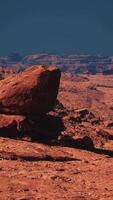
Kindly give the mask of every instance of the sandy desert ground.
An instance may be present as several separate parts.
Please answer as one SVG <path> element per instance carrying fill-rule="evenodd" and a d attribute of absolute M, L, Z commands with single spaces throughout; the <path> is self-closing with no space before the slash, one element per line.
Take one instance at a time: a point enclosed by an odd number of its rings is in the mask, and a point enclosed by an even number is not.
<path fill-rule="evenodd" d="M 59 102 L 54 110 L 48 114 L 52 117 L 47 117 L 47 121 L 43 126 L 43 130 L 46 132 L 51 131 L 52 135 L 58 133 L 58 139 L 50 139 L 46 142 L 41 140 L 32 140 L 26 136 L 19 139 L 12 139 L 1 137 L 0 138 L 0 200 L 80 200 L 113 200 L 113 118 L 113 75 L 103 75 L 99 74 L 95 75 L 77 75 L 66 73 L 61 75 L 62 76 L 58 98 Z"/>

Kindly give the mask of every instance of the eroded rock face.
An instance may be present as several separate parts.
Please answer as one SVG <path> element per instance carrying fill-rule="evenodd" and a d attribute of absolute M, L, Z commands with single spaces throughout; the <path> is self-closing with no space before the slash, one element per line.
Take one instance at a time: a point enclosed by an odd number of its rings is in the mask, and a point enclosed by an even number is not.
<path fill-rule="evenodd" d="M 8 114 L 25 115 L 42 115 L 52 110 L 55 103 L 56 97 L 57 97 L 60 79 L 60 70 L 55 67 L 35 66 L 33 66 L 25 71 L 14 76 L 15 77 L 10 77 L 5 79 L 0 82 L 0 113 Z"/>

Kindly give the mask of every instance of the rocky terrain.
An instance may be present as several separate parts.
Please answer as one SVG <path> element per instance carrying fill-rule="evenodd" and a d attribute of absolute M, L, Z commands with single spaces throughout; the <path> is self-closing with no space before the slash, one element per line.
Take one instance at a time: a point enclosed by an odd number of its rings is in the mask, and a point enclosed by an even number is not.
<path fill-rule="evenodd" d="M 0 179 L 1 183 L 0 192 L 0 199 L 3 200 L 29 200 L 40 200 L 55 200 L 59 199 L 80 200 L 113 200 L 113 171 L 112 167 L 113 161 L 113 94 L 112 90 L 113 86 L 113 75 L 105 75 L 101 73 L 94 75 L 90 74 L 79 74 L 63 72 L 61 76 L 60 87 L 56 102 L 53 103 L 50 109 L 39 116 L 35 115 L 29 117 L 27 113 L 18 116 L 19 112 L 15 112 L 11 113 L 12 109 L 12 99 L 5 94 L 2 99 L 3 92 L 0 98 L 0 111 L 2 111 L 0 115 Z M 22 78 L 27 72 L 21 72 L 15 76 L 16 70 L 13 65 L 13 73 L 11 71 L 6 79 L 0 81 L 0 91 L 3 91 L 3 86 L 6 94 L 7 94 L 8 89 L 15 98 L 14 88 L 16 88 L 17 94 L 19 94 L 20 90 L 17 86 L 23 84 L 22 88 L 26 89 L 26 81 L 21 83 Z M 51 91 L 49 88 L 48 92 L 44 90 L 45 103 L 49 103 L 48 99 L 52 99 Z M 58 81 L 57 83 L 56 92 L 54 100 L 55 102 L 58 86 Z M 45 84 L 47 86 L 49 85 L 42 80 L 41 85 Z M 30 80 L 28 83 L 27 92 L 30 87 Z M 13 104 L 13 108 L 18 108 L 17 104 Z M 4 109 L 9 108 L 8 112 L 4 113 Z M 20 99 L 23 103 L 24 94 Z M 52 88 L 55 88 L 55 83 L 52 83 Z M 18 84 L 16 86 L 14 81 L 17 80 Z M 16 99 L 18 99 L 20 95 L 16 95 Z M 49 92 L 49 97 L 45 96 Z M 41 100 L 40 103 L 44 104 Z"/>
<path fill-rule="evenodd" d="M 113 56 L 105 56 L 99 55 L 95 56 L 87 55 L 77 55 L 75 54 L 71 55 L 67 55 L 47 54 L 41 53 L 25 56 L 21 56 L 17 53 L 13 53 L 8 56 L 2 57 L 0 57 L 0 65 L 3 70 L 6 70 L 6 68 L 11 69 L 13 70 L 13 74 L 16 71 L 21 71 L 28 67 L 29 66 L 40 64 L 45 65 L 53 65 L 59 67 L 63 72 L 67 72 L 79 74 L 81 73 L 90 74 L 102 73 L 107 74 L 113 74 Z"/>

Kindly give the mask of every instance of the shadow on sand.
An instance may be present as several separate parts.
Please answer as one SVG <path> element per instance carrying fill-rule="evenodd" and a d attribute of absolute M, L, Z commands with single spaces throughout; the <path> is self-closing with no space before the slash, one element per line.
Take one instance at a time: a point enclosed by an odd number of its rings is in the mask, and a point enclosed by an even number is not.
<path fill-rule="evenodd" d="M 66 136 L 62 137 L 59 139 L 58 139 L 61 134 L 61 132 L 66 130 L 66 129 L 63 123 L 62 118 L 55 116 L 47 115 L 42 118 L 37 120 L 36 118 L 32 119 L 35 123 L 36 124 L 34 130 L 30 131 L 25 132 L 27 133 L 22 133 L 20 134 L 18 139 L 22 139 L 23 141 L 24 136 L 27 137 L 31 138 L 31 142 L 38 142 L 44 143 L 51 146 L 58 146 L 67 147 L 76 148 L 80 149 L 85 150 L 99 154 L 106 155 L 110 157 L 113 157 L 113 151 L 111 150 L 107 150 L 103 149 L 95 148 L 92 140 L 90 137 L 86 136 L 84 138 L 76 139 L 71 138 L 73 137 Z M 62 158 L 60 157 L 55 159 L 47 156 L 48 157 L 40 158 L 36 157 L 32 157 L 26 156 L 28 157 L 21 157 L 20 159 L 28 161 L 46 160 L 51 161 L 65 161 L 74 160 L 74 158 Z M 7 135 L 6 133 L 6 137 L 8 137 Z"/>
<path fill-rule="evenodd" d="M 106 155 L 110 157 L 113 157 L 113 152 L 112 150 L 108 150 L 99 148 L 95 148 L 92 140 L 90 137 L 86 136 L 84 138 L 76 139 L 71 138 L 73 137 L 65 136 L 65 137 L 58 140 L 58 137 L 61 136 L 61 132 L 66 130 L 66 128 L 64 124 L 63 123 L 62 119 L 59 117 L 52 116 L 50 115 L 46 115 L 43 119 L 39 121 L 37 131 L 31 132 L 33 133 L 28 135 L 32 138 L 32 142 L 42 142 L 51 146 L 62 146 L 67 147 L 76 148 L 80 149 L 85 150 L 99 154 Z"/>

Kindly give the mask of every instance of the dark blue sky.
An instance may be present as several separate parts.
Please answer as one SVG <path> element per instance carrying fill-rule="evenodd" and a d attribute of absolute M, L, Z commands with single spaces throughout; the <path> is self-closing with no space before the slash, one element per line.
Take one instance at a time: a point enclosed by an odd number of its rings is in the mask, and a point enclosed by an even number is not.
<path fill-rule="evenodd" d="M 113 0 L 0 0 L 0 55 L 6 55 L 13 52 L 19 52 L 22 54 L 28 54 L 41 52 L 50 53 L 59 53 L 63 54 L 68 53 L 76 53 L 113 55 Z"/>

